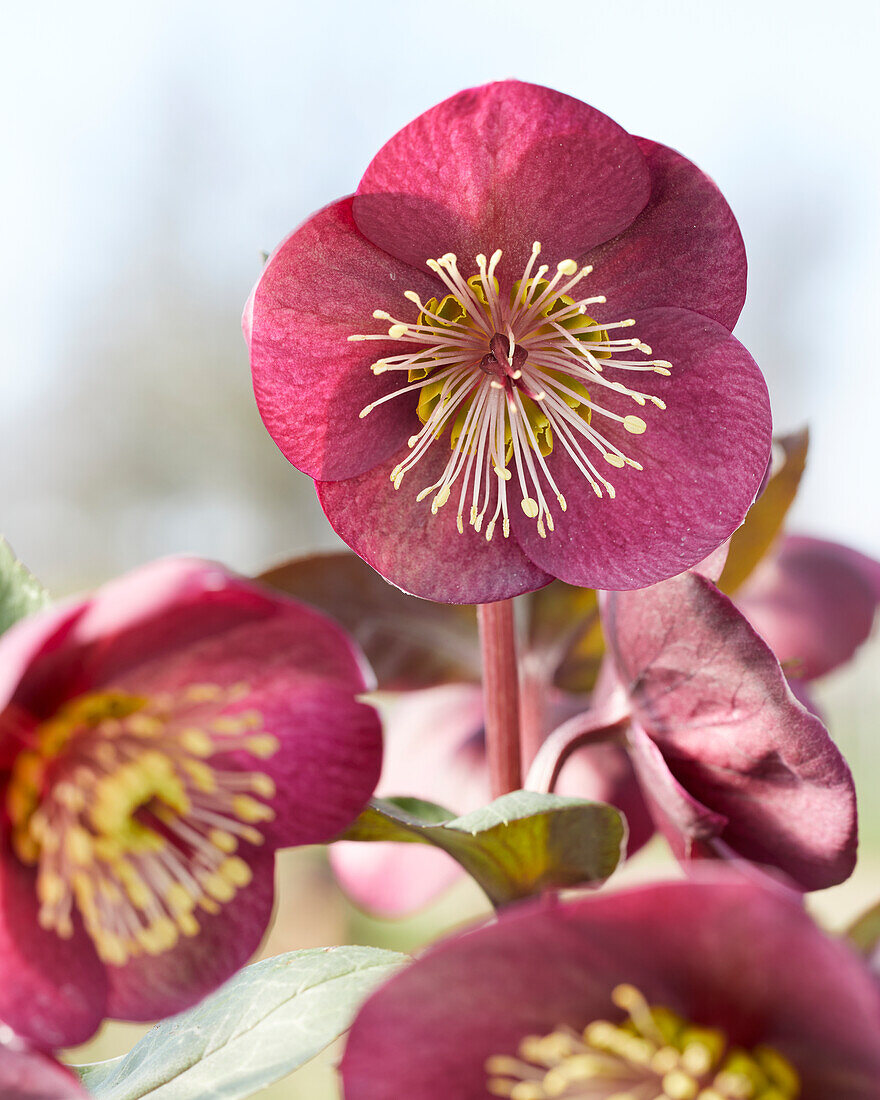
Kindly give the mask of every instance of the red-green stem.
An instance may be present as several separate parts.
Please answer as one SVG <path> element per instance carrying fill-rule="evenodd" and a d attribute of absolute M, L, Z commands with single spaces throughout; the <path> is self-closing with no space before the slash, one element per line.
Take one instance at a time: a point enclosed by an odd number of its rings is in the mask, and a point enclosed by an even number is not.
<path fill-rule="evenodd" d="M 520 745 L 519 695 L 513 600 L 506 600 L 477 606 L 483 665 L 483 683 L 486 741 L 492 796 L 496 797 L 522 787 Z"/>

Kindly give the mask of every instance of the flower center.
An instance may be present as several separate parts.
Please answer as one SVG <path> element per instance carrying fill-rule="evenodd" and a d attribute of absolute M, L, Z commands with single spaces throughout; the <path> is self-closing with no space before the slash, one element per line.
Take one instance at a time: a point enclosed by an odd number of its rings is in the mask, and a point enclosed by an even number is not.
<path fill-rule="evenodd" d="M 102 960 L 116 966 L 141 953 L 158 954 L 174 946 L 180 936 L 198 933 L 197 911 L 215 913 L 252 879 L 249 865 L 235 853 L 240 841 L 259 845 L 264 839 L 256 825 L 275 817 L 266 801 L 275 795 L 270 776 L 241 769 L 232 754 L 242 752 L 265 759 L 277 752 L 278 740 L 263 731 L 261 714 L 250 709 L 224 714 L 222 710 L 248 695 L 245 683 L 226 689 L 210 684 L 192 684 L 177 694 L 146 697 L 115 690 L 93 692 L 77 697 L 36 728 L 32 746 L 17 755 L 5 796 L 13 846 L 21 861 L 36 866 L 40 925 L 68 939 L 73 933 L 72 909 L 75 904 Z"/>
<path fill-rule="evenodd" d="M 650 1006 L 640 992 L 630 985 L 620 985 L 612 993 L 613 1002 L 628 1014 L 624 1022 L 595 1021 L 580 1034 L 563 1027 L 546 1036 L 528 1036 L 519 1045 L 519 1058 L 501 1055 L 490 1057 L 486 1063 L 488 1093 L 513 1100 L 679 1100 L 796 1100 L 801 1092 L 797 1073 L 785 1058 L 770 1047 L 758 1047 L 750 1052 L 729 1045 L 722 1030 L 694 1026 L 667 1008 Z"/>
<path fill-rule="evenodd" d="M 398 320 L 382 310 L 374 312 L 374 318 L 391 322 L 387 335 L 355 334 L 348 340 L 398 340 L 416 347 L 372 363 L 374 374 L 403 370 L 409 383 L 363 408 L 361 418 L 379 405 L 404 394 L 417 394 L 417 413 L 424 427 L 407 442 L 412 453 L 390 472 L 395 488 L 449 429 L 451 454 L 439 480 L 419 491 L 418 500 L 434 495 L 430 507 L 435 515 L 458 487 L 457 528 L 463 533 L 466 512 L 469 524 L 490 540 L 500 519 L 504 537 L 510 536 L 509 497 L 519 495 L 522 511 L 536 522 L 541 538 L 554 529 L 551 499 L 565 512 L 566 502 L 545 459 L 560 445 L 599 498 L 615 496 L 615 489 L 599 468 L 644 468 L 600 431 L 601 418 L 617 423 L 635 437 L 648 427 L 642 417 L 616 413 L 593 400 L 592 393 L 606 389 L 626 396 L 640 406 L 666 407 L 661 399 L 607 378 L 606 370 L 670 374 L 671 364 L 665 360 L 625 358 L 635 352 L 648 357 L 653 350 L 639 339 L 612 339 L 608 333 L 635 325 L 633 318 L 600 324 L 587 314 L 588 307 L 606 302 L 603 295 L 576 299 L 570 292 L 593 270 L 566 259 L 548 280 L 548 265 L 534 267 L 541 248 L 536 241 L 522 277 L 503 295 L 495 273 L 502 251 L 475 257 L 479 273 L 464 279 L 451 252 L 427 264 L 449 290 L 445 297 L 424 302 L 411 290 L 404 294 L 420 311 L 416 322 Z"/>

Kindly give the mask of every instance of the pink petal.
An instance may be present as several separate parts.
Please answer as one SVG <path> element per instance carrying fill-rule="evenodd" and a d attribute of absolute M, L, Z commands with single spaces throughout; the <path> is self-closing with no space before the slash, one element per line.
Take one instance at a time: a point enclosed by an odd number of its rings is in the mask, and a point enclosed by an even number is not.
<path fill-rule="evenodd" d="M 639 408 L 629 399 L 595 386 L 592 399 L 622 416 L 637 412 L 649 424 L 644 435 L 633 436 L 607 417 L 594 413 L 592 425 L 629 457 L 644 464 L 643 471 L 608 467 L 594 448 L 588 450 L 616 490 L 616 499 L 598 499 L 559 441 L 547 463 L 568 503 L 566 513 L 556 512 L 556 532 L 541 540 L 532 521 L 515 509 L 511 516 L 514 535 L 535 565 L 568 583 L 601 589 L 627 589 L 645 587 L 687 569 L 714 551 L 741 523 L 762 480 L 770 449 L 770 411 L 766 386 L 758 368 L 743 347 L 722 326 L 690 311 L 667 309 L 643 313 L 634 332 L 652 346 L 655 357 L 672 361 L 672 376 L 646 375 L 645 390 L 665 401 L 667 409 Z"/>
<path fill-rule="evenodd" d="M 76 1045 L 85 1041 L 94 1033 L 107 1011 L 107 985 L 104 969 L 79 922 L 75 921 L 74 936 L 67 940 L 39 926 L 35 874 L 33 869 L 25 868 L 3 843 L 0 853 L 0 1020 L 33 1045 L 45 1049 Z"/>
<path fill-rule="evenodd" d="M 880 593 L 875 581 L 880 574 L 880 564 L 836 543 L 805 537 L 787 536 L 759 565 L 736 595 L 737 606 L 767 642 L 787 671 L 800 679 L 809 680 L 824 675 L 848 661 L 870 634 Z"/>
<path fill-rule="evenodd" d="M 500 527 L 491 543 L 467 525 L 467 504 L 463 535 L 456 528 L 457 492 L 437 514 L 432 516 L 430 499 L 416 501 L 417 492 L 438 480 L 450 455 L 448 437 L 437 440 L 396 492 L 388 474 L 408 451 L 406 447 L 384 463 L 354 479 L 317 483 L 319 500 L 333 528 L 350 547 L 391 583 L 412 594 L 446 603 L 483 603 L 508 598 L 542 587 L 551 577 L 527 559 L 513 538 L 503 539 Z"/>
<path fill-rule="evenodd" d="M 729 820 L 720 837 L 740 856 L 781 869 L 805 889 L 819 889 L 844 880 L 854 869 L 856 844 L 855 794 L 849 769 L 821 723 L 795 700 L 772 653 L 727 598 L 703 577 L 687 573 L 641 593 L 610 593 L 604 621 L 616 663 L 633 702 L 635 715 L 659 750 L 674 779 L 693 799 Z M 652 795 L 675 821 L 664 792 L 654 785 Z"/>
<path fill-rule="evenodd" d="M 0 1095 L 5 1100 L 88 1100 L 88 1094 L 71 1071 L 48 1056 L 22 1048 L 0 1045 Z"/>
<path fill-rule="evenodd" d="M 403 297 L 405 290 L 417 291 L 425 300 L 443 291 L 423 265 L 417 271 L 385 253 L 360 234 L 351 216 L 351 198 L 343 199 L 318 212 L 282 243 L 266 265 L 245 314 L 254 385 L 261 416 L 277 445 L 292 464 L 317 479 L 351 478 L 386 458 L 418 428 L 414 402 L 390 400 L 362 419 L 358 415 L 364 407 L 405 384 L 407 376 L 393 370 L 376 377 L 369 368 L 376 359 L 408 350 L 395 340 L 348 342 L 349 335 L 387 332 L 389 323 L 373 319 L 374 309 L 413 319 L 415 307 Z"/>
<path fill-rule="evenodd" d="M 367 168 L 355 198 L 354 215 L 361 232 L 383 249 L 417 267 L 452 250 L 465 260 L 503 249 L 502 271 L 512 280 L 521 272 L 534 240 L 541 241 L 547 261 L 554 264 L 610 239 L 629 225 L 647 203 L 650 187 L 648 171 L 636 141 L 607 116 L 583 103 L 551 89 L 515 81 L 504 81 L 464 91 L 423 113 L 386 143 Z"/>
<path fill-rule="evenodd" d="M 109 985 L 107 1015 L 118 1019 L 137 1021 L 151 1021 L 182 1011 L 196 1003 L 245 965 L 257 949 L 271 919 L 274 896 L 274 856 L 270 850 L 252 851 L 248 860 L 254 876 L 251 884 L 238 892 L 232 901 L 222 906 L 218 914 L 212 915 L 197 911 L 196 915 L 201 927 L 198 934 L 190 938 L 182 937 L 174 948 L 156 956 L 146 954 L 135 957 L 122 967 L 106 966 Z"/>
<path fill-rule="evenodd" d="M 648 139 L 635 139 L 646 158 L 651 176 L 651 197 L 646 207 L 624 233 L 581 258 L 595 266 L 593 277 L 598 291 L 608 298 L 608 308 L 620 317 L 632 316 L 638 319 L 642 310 L 652 307 L 677 307 L 695 311 L 733 329 L 745 301 L 747 265 L 743 241 L 732 211 L 712 180 L 678 152 Z"/>
<path fill-rule="evenodd" d="M 483 718 L 482 693 L 478 686 L 456 684 L 420 691 L 401 697 L 388 707 L 385 717 L 385 754 L 378 796 L 408 795 L 437 803 L 458 816 L 489 802 L 489 779 L 482 740 Z M 330 862 L 341 885 L 354 902 L 367 910 L 389 917 L 400 916 L 425 906 L 463 874 L 458 864 L 444 853 L 421 844 L 341 842 L 330 847 Z"/>
<path fill-rule="evenodd" d="M 370 843 L 342 841 L 333 845 L 330 850 L 330 862 L 335 875 L 347 896 L 360 908 L 386 918 L 404 917 L 425 907 L 465 874 L 459 865 L 443 851 L 423 844 L 380 842 Z"/>

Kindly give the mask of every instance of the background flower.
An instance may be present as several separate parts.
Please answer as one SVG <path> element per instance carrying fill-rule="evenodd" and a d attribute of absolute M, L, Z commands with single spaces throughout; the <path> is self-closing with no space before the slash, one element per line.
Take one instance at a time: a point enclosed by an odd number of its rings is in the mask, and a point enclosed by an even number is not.
<path fill-rule="evenodd" d="M 6 813 L 0 859 L 0 1018 L 38 1045 L 57 1047 L 85 1040 L 104 1015 L 148 1020 L 183 1009 L 227 978 L 253 954 L 271 918 L 275 847 L 326 841 L 355 818 L 372 792 L 381 766 L 380 730 L 375 712 L 355 699 L 366 686 L 366 666 L 351 640 L 324 616 L 207 563 L 181 559 L 157 562 L 103 587 L 94 596 L 25 619 L 0 638 L 0 788 Z"/>
<path fill-rule="evenodd" d="M 729 1043 L 753 1054 L 768 1047 L 793 1068 L 800 1090 L 780 1090 L 777 1095 L 808 1100 L 874 1100 L 880 1093 L 880 992 L 867 967 L 843 944 L 821 934 L 790 893 L 715 874 L 697 882 L 664 883 L 567 902 L 524 907 L 503 915 L 497 923 L 445 940 L 369 998 L 354 1024 L 342 1064 L 346 1100 L 386 1100 L 399 1094 L 411 1100 L 485 1100 L 489 1077 L 515 1076 L 495 1059 L 511 1062 L 519 1054 L 519 1073 L 526 1077 L 521 1041 L 570 1029 L 573 1037 L 598 1020 L 620 1026 L 627 1014 L 614 1004 L 615 991 L 624 983 L 638 990 L 647 1005 L 677 1014 L 685 1029 L 671 1041 L 680 1051 L 689 1043 L 687 1028 L 715 1030 L 690 1033 L 690 1040 L 708 1042 L 716 1052 Z M 533 1067 L 532 1098 L 561 1094 L 537 1089 L 546 1071 L 579 1049 L 562 1035 L 547 1063 Z M 596 1097 L 609 1097 L 621 1088 L 621 1079 L 593 1080 Z M 662 1074 L 643 1069 L 639 1081 L 660 1087 Z M 634 1014 L 641 1033 L 653 1037 L 637 1004 Z M 690 1075 L 707 1085 L 724 1054 L 710 1073 Z"/>

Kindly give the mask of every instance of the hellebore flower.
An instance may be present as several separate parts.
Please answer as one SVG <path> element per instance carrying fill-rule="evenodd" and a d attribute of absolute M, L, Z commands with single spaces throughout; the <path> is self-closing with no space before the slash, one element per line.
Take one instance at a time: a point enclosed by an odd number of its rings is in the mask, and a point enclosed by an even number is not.
<path fill-rule="evenodd" d="M 880 990 L 866 967 L 845 944 L 822 934 L 788 891 L 715 875 L 703 880 L 659 884 L 560 903 L 530 905 L 502 914 L 498 922 L 440 943 L 368 998 L 355 1021 L 341 1066 L 346 1100 L 484 1100 L 488 1095 L 531 1100 L 877 1100 L 880 1095 Z"/>
<path fill-rule="evenodd" d="M 273 851 L 278 847 L 326 841 L 353 821 L 371 794 L 380 770 L 381 740 L 377 715 L 355 699 L 365 688 L 365 665 L 348 635 L 321 614 L 202 561 L 179 559 L 153 563 L 105 586 L 92 596 L 27 618 L 0 637 L 0 1019 L 35 1045 L 50 1048 L 81 1043 L 105 1015 L 144 1021 L 179 1011 L 195 1002 L 235 972 L 252 955 L 269 923 L 273 899 Z"/>
<path fill-rule="evenodd" d="M 484 737 L 482 691 L 476 684 L 451 684 L 406 694 L 393 702 L 384 713 L 385 752 L 382 777 L 376 792 L 381 796 L 410 795 L 437 803 L 460 815 L 487 804 L 491 796 Z M 330 863 L 345 892 L 359 905 L 385 916 L 399 916 L 425 905 L 464 874 L 460 865 L 443 852 L 420 845 L 378 842 L 368 844 L 342 841 L 330 847 Z M 617 744 L 604 743 L 583 747 L 569 762 L 556 789 L 557 793 L 609 803 L 621 810 L 628 821 L 628 854 L 632 855 L 655 831 L 626 752 Z M 572 708 L 572 700 L 558 699 L 553 710 L 557 721 Z"/>
<path fill-rule="evenodd" d="M 736 604 L 770 646 L 790 677 L 799 681 L 810 681 L 825 675 L 849 661 L 871 632 L 880 595 L 880 563 L 848 547 L 833 542 L 805 536 L 784 536 L 737 591 L 735 597 Z"/>
<path fill-rule="evenodd" d="M 854 868 L 856 849 L 855 791 L 849 769 L 821 722 L 796 700 L 773 653 L 729 600 L 706 578 L 692 571 L 641 592 L 608 594 L 602 618 L 619 688 L 619 724 L 654 818 L 681 859 L 696 855 L 735 855 L 780 869 L 805 890 L 821 889 L 845 880 Z"/>
<path fill-rule="evenodd" d="M 29 1049 L 13 1039 L 7 1043 L 0 1040 L 0 1095 L 5 1100 L 88 1100 L 89 1095 L 72 1072 L 49 1056 Z"/>
<path fill-rule="evenodd" d="M 385 578 L 416 595 L 453 603 L 489 602 L 539 588 L 552 577 L 593 588 L 641 588 L 692 566 L 723 542 L 741 522 L 759 487 L 770 453 L 770 418 L 766 386 L 752 358 L 730 334 L 744 301 L 746 265 L 737 223 L 713 182 L 675 150 L 630 135 L 596 109 L 549 89 L 510 80 L 462 92 L 420 116 L 389 141 L 371 162 L 355 194 L 323 209 L 290 236 L 271 256 L 244 312 L 256 397 L 265 425 L 288 460 L 315 479 L 321 504 L 338 534 Z"/>

